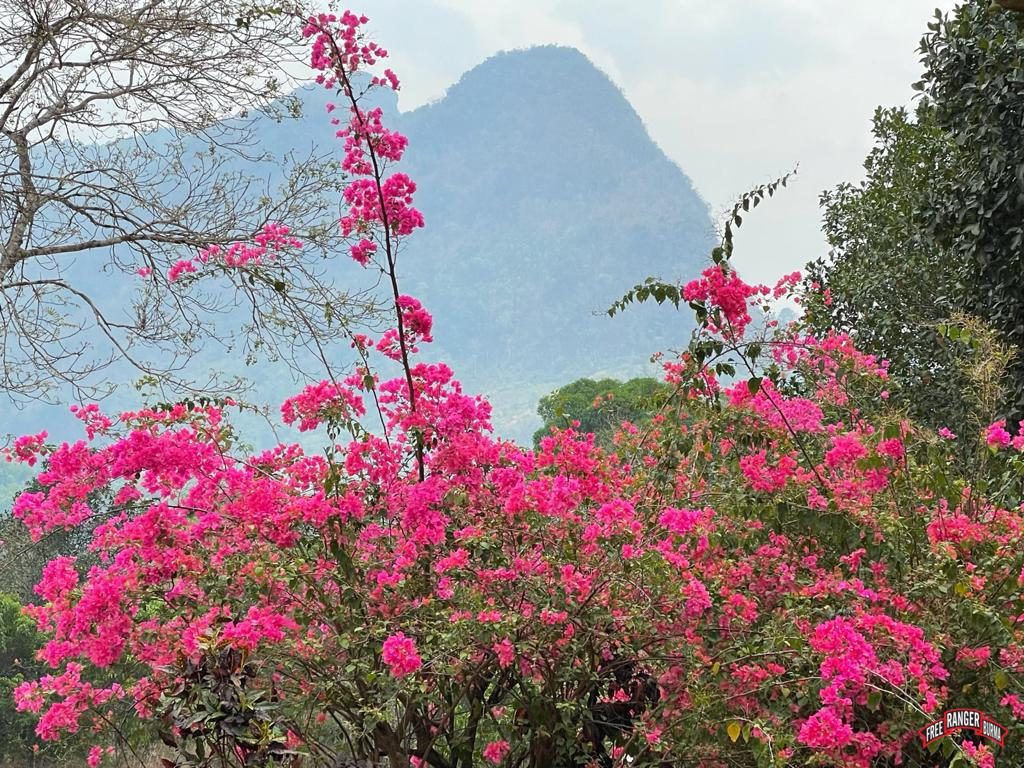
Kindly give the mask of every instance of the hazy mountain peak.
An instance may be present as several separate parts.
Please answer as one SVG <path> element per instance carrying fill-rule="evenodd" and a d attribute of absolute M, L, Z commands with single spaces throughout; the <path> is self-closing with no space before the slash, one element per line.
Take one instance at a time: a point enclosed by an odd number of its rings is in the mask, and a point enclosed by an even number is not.
<path fill-rule="evenodd" d="M 656 146 L 621 90 L 578 50 L 554 45 L 497 54 L 466 73 L 440 101 L 400 114 L 393 94 L 381 90 L 372 103 L 384 106 L 389 124 L 407 134 L 411 142 L 401 166 L 417 182 L 416 204 L 425 214 L 426 226 L 403 245 L 399 267 L 403 290 L 419 297 L 434 315 L 434 343 L 423 354 L 449 363 L 468 391 L 486 394 L 494 405 L 498 433 L 528 442 L 539 423 L 535 413 L 539 397 L 579 377 L 650 375 L 650 353 L 685 345 L 689 327 L 686 316 L 667 307 L 636 307 L 611 320 L 603 311 L 633 285 L 652 274 L 671 281 L 695 276 L 703 266 L 714 236 L 708 209 L 682 170 Z M 320 88 L 301 92 L 305 110 L 300 123 L 259 118 L 253 125 L 255 144 L 276 156 L 317 146 L 342 155 L 325 104 L 341 100 Z M 253 398 L 276 406 L 298 388 L 289 377 L 210 353 L 218 368 L 261 382 Z M 28 431 L 46 427 L 56 436 L 69 421 L 65 409 L 32 409 L 17 420 Z M 341 255 L 332 268 L 340 283 L 361 287 L 374 278 Z M 124 405 L 136 407 L 135 394 L 125 389 Z M 331 352 L 342 362 L 350 352 L 340 348 Z"/>
<path fill-rule="evenodd" d="M 445 99 L 455 101 L 465 98 L 478 99 L 484 91 L 495 91 L 498 100 L 512 92 L 518 92 L 524 98 L 539 102 L 555 99 L 561 104 L 594 105 L 596 99 L 618 98 L 628 110 L 633 111 L 610 78 L 577 49 L 565 46 L 547 45 L 499 52 L 465 73 L 447 92 Z"/>
<path fill-rule="evenodd" d="M 441 100 L 401 115 L 397 121 L 411 142 L 404 164 L 418 185 L 417 202 L 426 216 L 427 228 L 410 241 L 402 264 L 406 285 L 436 316 L 434 354 L 451 362 L 470 390 L 493 395 L 499 429 L 522 439 L 534 426 L 536 401 L 553 388 L 581 376 L 649 373 L 646 361 L 652 352 L 685 344 L 688 323 L 669 308 L 637 308 L 611 320 L 603 311 L 633 285 L 651 274 L 672 280 L 697 274 L 714 239 L 708 209 L 684 173 L 654 143 L 634 109 L 612 81 L 575 48 L 545 46 L 497 54 L 466 73 Z"/>
<path fill-rule="evenodd" d="M 618 87 L 579 50 L 569 47 L 549 45 L 498 53 L 467 72 L 450 88 L 442 99 L 403 115 L 411 125 L 429 124 L 438 119 L 463 119 L 469 140 L 493 141 L 495 132 L 503 135 L 505 149 L 519 156 L 529 154 L 562 168 L 580 160 L 584 153 L 599 145 L 608 154 L 604 159 L 623 164 L 667 159 L 650 139 L 640 118 Z"/>

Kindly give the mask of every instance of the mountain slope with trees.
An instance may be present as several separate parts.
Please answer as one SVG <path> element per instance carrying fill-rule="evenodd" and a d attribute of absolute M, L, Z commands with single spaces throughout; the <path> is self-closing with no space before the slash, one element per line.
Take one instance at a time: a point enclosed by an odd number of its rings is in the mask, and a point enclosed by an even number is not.
<path fill-rule="evenodd" d="M 611 80 L 575 49 L 550 46 L 499 54 L 465 74 L 440 101 L 400 114 L 394 94 L 378 97 L 388 119 L 410 136 L 411 147 L 402 164 L 419 185 L 416 200 L 429 226 L 399 257 L 409 288 L 435 316 L 436 353 L 463 371 L 467 390 L 488 393 L 495 403 L 495 421 L 504 433 L 527 443 L 539 422 L 534 409 L 539 397 L 580 376 L 631 376 L 651 373 L 644 361 L 654 350 L 683 345 L 690 328 L 683 319 L 640 308 L 613 322 L 603 311 L 642 273 L 674 281 L 697 273 L 715 236 L 708 209 L 685 174 L 652 142 L 639 116 Z M 245 126 L 253 143 L 272 156 L 343 154 L 325 107 L 332 98 L 324 91 L 299 91 L 301 118 L 253 117 Z M 211 368 L 225 381 L 238 374 L 258 383 L 249 399 L 276 408 L 302 378 L 323 379 L 323 366 L 313 355 L 301 356 L 294 377 L 267 374 L 265 355 L 249 366 L 242 344 L 230 349 L 213 345 L 193 358 L 194 377 L 201 380 Z M 83 289 L 124 307 L 132 289 L 82 262 L 73 273 Z M 353 293 L 372 288 L 377 277 L 344 259 L 324 262 L 333 285 Z M 5 419 L 2 432 L 17 432 L 24 425 L 69 423 L 63 408 L 30 407 Z M 332 366 L 351 364 L 352 352 L 343 340 L 327 348 Z M 138 372 L 117 364 L 107 372 L 124 384 L 138 378 Z M 243 325 L 252 311 L 243 307 L 227 320 Z M 128 390 L 121 398 L 126 406 L 135 405 L 138 395 Z M 106 347 L 97 332 L 95 346 Z"/>
<path fill-rule="evenodd" d="M 398 123 L 413 147 L 404 160 L 421 189 L 416 200 L 429 224 L 402 258 L 409 288 L 434 313 L 437 354 L 461 370 L 466 387 L 492 396 L 500 424 L 520 440 L 527 440 L 536 426 L 535 402 L 556 387 L 583 376 L 645 374 L 644 361 L 656 350 L 684 345 L 691 326 L 681 316 L 641 307 L 613 320 L 603 312 L 641 274 L 677 281 L 697 274 L 715 238 L 707 207 L 683 172 L 651 141 L 640 118 L 616 86 L 578 50 L 549 46 L 497 55 L 465 74 L 442 100 L 400 116 Z"/>

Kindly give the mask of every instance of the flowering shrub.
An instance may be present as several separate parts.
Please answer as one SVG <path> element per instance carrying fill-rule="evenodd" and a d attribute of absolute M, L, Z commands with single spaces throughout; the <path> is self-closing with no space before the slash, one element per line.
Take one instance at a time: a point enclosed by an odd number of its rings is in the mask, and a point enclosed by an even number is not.
<path fill-rule="evenodd" d="M 703 277 L 664 295 L 691 302 L 701 323 L 688 352 L 664 365 L 672 395 L 644 428 L 625 426 L 610 450 L 597 447 L 591 435 L 554 430 L 532 451 L 492 436 L 487 401 L 465 395 L 448 367 L 416 360 L 416 346 L 431 341 L 432 319 L 418 301 L 399 292 L 394 249 L 424 221 L 412 205 L 413 181 L 386 168 L 404 153 L 407 142 L 362 108 L 353 75 L 387 56 L 361 32 L 366 19 L 349 13 L 315 17 L 305 24 L 320 82 L 339 91 L 349 108 L 344 165 L 353 178 L 341 227 L 356 239 L 352 258 L 381 267 L 393 290 L 395 326 L 377 338 L 352 338 L 364 364 L 347 379 L 311 385 L 281 407 L 285 422 L 325 433 L 326 452 L 312 455 L 288 443 L 255 455 L 238 455 L 224 409 L 211 405 L 148 409 L 111 418 L 85 408 L 86 440 L 51 447 L 43 434 L 18 441 L 11 459 L 44 465 L 37 492 L 21 494 L 14 511 L 37 537 L 88 519 L 90 493 L 106 488 L 115 500 L 90 545 L 99 563 L 83 573 L 73 558 L 57 559 L 46 568 L 31 615 L 50 638 L 41 656 L 53 671 L 17 689 L 18 707 L 39 714 L 38 735 L 47 740 L 88 727 L 98 733 L 90 764 L 106 762 L 120 712 L 157 722 L 179 765 L 351 764 L 360 759 L 396 767 L 647 765 L 749 766 L 914 764 L 917 732 L 945 705 L 978 707 L 1010 723 L 1019 715 L 1024 633 L 1020 446 L 1007 441 L 999 424 L 975 436 L 938 438 L 885 405 L 888 368 L 835 333 L 818 338 L 754 321 L 797 280 L 789 275 L 774 289 L 744 283 L 721 252 Z M 976 439 L 979 472 L 961 473 L 951 443 Z M 992 750 L 965 744 L 962 758 L 984 764 Z M 402 370 L 391 380 L 375 372 L 375 359 Z M 399 87 L 386 70 L 364 87 Z"/>

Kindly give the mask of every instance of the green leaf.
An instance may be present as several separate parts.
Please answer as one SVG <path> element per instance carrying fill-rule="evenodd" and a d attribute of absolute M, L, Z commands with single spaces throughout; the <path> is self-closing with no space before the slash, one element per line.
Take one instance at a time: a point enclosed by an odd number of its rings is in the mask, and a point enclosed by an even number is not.
<path fill-rule="evenodd" d="M 870 711 L 875 712 L 879 709 L 882 699 L 882 695 L 880 691 L 873 691 L 868 695 L 867 706 Z"/>
<path fill-rule="evenodd" d="M 997 691 L 1001 691 L 1008 687 L 1009 683 L 1009 675 L 1003 670 L 998 670 L 993 677 L 994 684 Z"/>

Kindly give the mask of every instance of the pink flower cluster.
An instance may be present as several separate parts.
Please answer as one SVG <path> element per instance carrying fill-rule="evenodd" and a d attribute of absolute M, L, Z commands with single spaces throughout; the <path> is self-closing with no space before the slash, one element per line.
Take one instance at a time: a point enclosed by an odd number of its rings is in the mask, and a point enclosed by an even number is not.
<path fill-rule="evenodd" d="M 771 380 L 765 379 L 761 383 L 756 394 L 751 394 L 747 381 L 741 381 L 724 391 L 731 405 L 738 407 L 748 407 L 755 411 L 759 417 L 776 429 L 783 432 L 789 431 L 817 433 L 822 431 L 824 414 L 820 404 L 806 397 L 786 396 L 778 392 Z"/>
<path fill-rule="evenodd" d="M 414 673 L 422 667 L 422 660 L 418 654 L 415 641 L 411 638 L 407 637 L 401 632 L 396 632 L 386 639 L 382 648 L 381 659 L 388 666 L 395 677 L 402 677 Z"/>
<path fill-rule="evenodd" d="M 770 493 L 778 492 L 784 488 L 791 478 L 796 477 L 799 471 L 799 465 L 794 455 L 787 455 L 779 457 L 774 466 L 770 465 L 765 450 L 762 450 L 740 457 L 739 466 L 751 488 L 756 491 Z"/>
<path fill-rule="evenodd" d="M 418 343 L 428 343 L 433 341 L 432 333 L 433 319 L 429 312 L 423 308 L 418 299 L 405 295 L 400 295 L 396 302 L 397 310 L 402 319 L 402 330 L 405 339 L 407 351 L 414 353 L 419 351 Z M 398 328 L 391 328 L 384 332 L 379 340 L 374 345 L 377 350 L 392 360 L 401 361 L 402 355 Z"/>
<path fill-rule="evenodd" d="M 416 186 L 409 176 L 400 172 L 385 177 L 384 164 L 400 161 L 408 143 L 406 136 L 383 126 L 381 108 L 360 109 L 351 78 L 356 72 L 372 66 L 387 56 L 387 51 L 374 42 L 364 42 L 360 28 L 368 22 L 367 17 L 346 12 L 342 15 L 324 14 L 309 19 L 303 31 L 304 36 L 313 38 L 310 61 L 313 69 L 320 72 L 316 81 L 329 89 L 337 87 L 349 101 L 351 117 L 347 126 L 337 131 L 337 136 L 345 140 L 342 168 L 355 177 L 344 189 L 343 196 L 349 210 L 341 219 L 342 232 L 347 237 L 356 233 L 360 238 L 350 249 L 350 256 L 364 267 L 378 249 L 378 243 L 407 236 L 424 225 L 423 215 L 412 205 Z M 383 86 L 398 90 L 399 79 L 389 68 L 380 76 L 372 76 L 369 87 Z M 370 236 L 376 230 L 381 230 L 376 244 Z"/>
<path fill-rule="evenodd" d="M 1006 428 L 1006 420 L 999 420 L 988 427 L 986 431 L 986 443 L 995 449 L 1011 447 L 1016 450 L 1024 452 L 1024 429 L 1017 436 L 1012 436 Z"/>
<path fill-rule="evenodd" d="M 235 242 L 225 248 L 218 245 L 212 245 L 199 251 L 198 255 L 192 259 L 179 260 L 168 271 L 167 278 L 169 282 L 175 282 L 185 274 L 197 272 L 197 263 L 204 265 L 214 260 L 228 268 L 239 268 L 263 263 L 264 259 L 274 259 L 282 252 L 288 249 L 301 249 L 302 241 L 290 235 L 289 227 L 278 223 L 269 223 L 253 237 L 252 242 Z"/>
<path fill-rule="evenodd" d="M 85 424 L 87 437 L 91 440 L 98 434 L 105 434 L 112 425 L 111 419 L 101 412 L 97 404 L 89 404 L 84 406 L 72 405 L 70 408 L 71 413 Z"/>
<path fill-rule="evenodd" d="M 871 690 L 892 691 L 900 696 L 910 689 L 919 697 L 925 712 L 935 711 L 943 691 L 937 684 L 949 677 L 936 648 L 926 641 L 920 628 L 896 620 L 885 614 L 878 613 L 830 620 L 815 627 L 809 639 L 811 649 L 823 656 L 820 671 L 822 680 L 828 684 L 820 692 L 823 707 L 800 728 L 800 740 L 851 767 L 868 768 L 882 749 L 882 742 L 875 733 L 853 731 L 854 705 L 865 705 Z M 855 747 L 853 753 L 844 753 L 849 746 Z M 884 648 L 888 659 L 879 654 Z"/>
<path fill-rule="evenodd" d="M 484 748 L 481 755 L 491 764 L 498 765 L 502 762 L 510 750 L 510 746 L 508 742 L 504 740 L 499 740 L 488 743 Z"/>
<path fill-rule="evenodd" d="M 93 708 L 104 706 L 113 699 L 122 697 L 125 693 L 117 683 L 105 689 L 95 687 L 90 683 L 82 679 L 83 666 L 76 663 L 69 663 L 61 674 L 47 675 L 37 681 L 31 681 L 20 684 L 14 691 L 14 698 L 17 709 L 24 712 L 42 713 L 37 728 L 37 733 L 41 739 L 53 741 L 58 739 L 62 733 L 76 733 L 79 728 L 79 719 L 83 713 Z M 58 696 L 59 700 L 44 708 L 48 696 Z"/>
<path fill-rule="evenodd" d="M 363 238 L 350 247 L 350 254 L 353 260 L 362 266 L 366 266 L 378 249 L 377 245 L 371 239 Z"/>
<path fill-rule="evenodd" d="M 45 442 L 48 434 L 45 430 L 33 435 L 24 435 L 16 438 L 11 449 L 4 449 L 4 455 L 7 462 L 12 462 L 16 461 L 24 463 L 30 467 L 35 465 L 40 455 L 45 453 Z"/>
<path fill-rule="evenodd" d="M 363 113 L 357 106 L 352 108 L 353 118 L 348 127 L 338 131 L 337 135 L 345 140 L 342 167 L 346 172 L 361 176 L 373 176 L 374 168 L 371 158 L 367 154 L 367 147 L 371 148 L 378 159 L 396 162 L 400 161 L 409 141 L 404 135 L 386 128 L 382 123 L 383 111 L 379 106 Z"/>
<path fill-rule="evenodd" d="M 370 21 L 365 15 L 358 16 L 349 10 L 340 15 L 333 13 L 324 13 L 309 18 L 302 31 L 303 37 L 312 38 L 310 61 L 312 68 L 320 73 L 316 81 L 331 90 L 338 82 L 338 72 L 349 76 L 362 68 L 372 66 L 380 59 L 387 58 L 388 52 L 376 43 L 363 41 L 360 28 Z M 397 76 L 384 74 L 387 83 L 397 90 L 398 84 Z M 373 84 L 380 85 L 385 83 L 379 79 Z"/>
<path fill-rule="evenodd" d="M 263 644 L 280 642 L 288 632 L 298 631 L 301 627 L 290 616 L 282 615 L 275 607 L 265 606 L 261 607 L 253 606 L 248 609 L 244 618 L 237 621 L 228 621 L 221 627 L 221 638 L 235 647 L 251 651 Z"/>
<path fill-rule="evenodd" d="M 345 236 L 368 231 L 376 224 L 385 226 L 392 235 L 401 237 L 411 234 L 414 229 L 424 226 L 423 215 L 411 205 L 416 186 L 409 176 L 400 172 L 392 175 L 378 185 L 374 179 L 366 178 L 356 179 L 346 186 L 342 196 L 349 207 L 349 212 L 341 219 L 342 231 Z"/>
<path fill-rule="evenodd" d="M 683 289 L 683 297 L 690 302 L 705 302 L 712 311 L 720 311 L 725 324 L 721 330 L 732 336 L 741 336 L 752 319 L 748 310 L 748 302 L 752 296 L 770 291 L 767 287 L 750 285 L 743 281 L 736 272 L 721 264 L 717 264 L 703 271 L 701 277 L 686 284 Z"/>
<path fill-rule="evenodd" d="M 282 420 L 291 426 L 297 422 L 299 431 L 309 431 L 315 429 L 323 422 L 329 420 L 341 421 L 354 419 L 365 415 L 365 406 L 362 399 L 348 383 L 339 383 L 325 380 L 315 384 L 307 386 L 298 394 L 286 400 L 281 407 Z"/>

